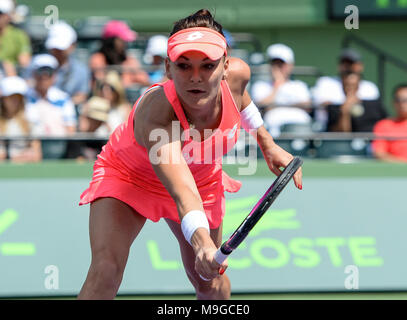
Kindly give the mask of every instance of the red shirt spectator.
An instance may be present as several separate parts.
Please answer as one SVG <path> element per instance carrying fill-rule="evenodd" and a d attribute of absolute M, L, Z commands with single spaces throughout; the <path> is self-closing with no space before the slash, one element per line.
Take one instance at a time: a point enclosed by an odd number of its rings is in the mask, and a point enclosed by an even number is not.
<path fill-rule="evenodd" d="M 378 122 L 374 127 L 373 132 L 379 136 L 385 136 L 391 138 L 398 138 L 407 137 L 407 85 L 400 85 L 395 89 L 394 98 L 394 105 L 396 112 L 396 119 L 385 119 Z M 407 138 L 406 139 L 382 140 L 375 140 L 372 145 L 374 154 L 377 158 L 386 161 L 407 162 Z"/>

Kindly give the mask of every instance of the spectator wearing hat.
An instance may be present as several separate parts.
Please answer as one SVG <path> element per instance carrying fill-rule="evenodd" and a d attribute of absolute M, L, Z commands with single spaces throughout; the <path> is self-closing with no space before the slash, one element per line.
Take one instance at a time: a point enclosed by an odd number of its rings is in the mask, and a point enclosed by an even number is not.
<path fill-rule="evenodd" d="M 281 126 L 285 124 L 310 124 L 312 119 L 308 113 L 311 103 L 311 98 L 309 90 L 307 86 L 303 81 L 297 80 L 292 80 L 291 76 L 295 61 L 293 50 L 287 46 L 281 43 L 270 45 L 267 50 L 267 54 L 270 64 L 270 71 L 271 81 L 256 81 L 251 88 L 253 100 L 264 110 L 264 121 L 267 128 L 273 136 L 278 136 L 281 131 Z"/>
<path fill-rule="evenodd" d="M 108 100 L 100 97 L 94 96 L 87 101 L 81 108 L 79 118 L 79 132 L 83 133 L 92 134 L 96 137 L 109 139 L 110 130 L 107 124 L 109 111 L 110 111 L 110 104 Z M 71 145 L 66 156 L 69 158 L 74 158 L 78 160 L 86 160 L 91 161 L 95 160 L 105 143 L 105 141 L 100 141 L 96 140 L 94 141 L 88 140 L 90 141 L 81 141 Z"/>
<path fill-rule="evenodd" d="M 107 123 L 110 109 L 110 102 L 106 99 L 99 97 L 94 96 L 87 101 L 83 106 L 79 117 L 79 132 L 93 133 L 99 137 L 108 137 L 110 133 Z"/>
<path fill-rule="evenodd" d="M 1 93 L 0 104 L 0 135 L 12 138 L 15 137 L 29 136 L 32 132 L 31 127 L 25 113 L 25 99 L 24 97 L 27 92 L 28 87 L 24 79 L 16 76 L 12 76 L 1 79 L 0 86 Z M 10 159 L 11 161 L 18 162 L 35 162 L 41 160 L 41 145 L 39 141 L 35 140 L 11 140 L 7 143 L 1 140 L 0 145 L 0 160 Z"/>
<path fill-rule="evenodd" d="M 364 65 L 360 53 L 354 49 L 350 48 L 347 48 L 342 50 L 338 58 L 338 72 L 339 76 L 336 77 L 324 76 L 318 79 L 314 87 L 311 89 L 314 105 L 318 107 L 315 111 L 315 119 L 319 125 L 321 131 L 329 130 L 333 130 L 332 125 L 338 121 L 333 119 L 329 120 L 328 106 L 340 106 L 344 104 L 346 100 L 352 99 L 350 95 L 345 93 L 344 87 L 344 83 L 351 81 L 356 77 L 348 77 L 353 74 L 359 75 L 359 78 L 356 95 L 358 99 L 365 101 L 376 101 L 380 99 L 380 94 L 378 88 L 373 82 L 365 80 L 361 78 L 364 70 Z M 329 127 L 331 128 L 328 128 L 328 121 L 330 122 Z"/>
<path fill-rule="evenodd" d="M 74 29 L 70 25 L 63 21 L 59 21 L 51 26 L 45 44 L 45 46 L 51 55 L 52 54 L 57 60 L 59 65 L 56 73 L 55 86 L 63 91 L 67 92 L 75 105 L 79 105 L 84 102 L 85 102 L 88 97 L 90 89 L 90 71 L 88 67 L 72 56 L 76 47 L 77 35 Z"/>
<path fill-rule="evenodd" d="M 4 72 L 6 76 L 11 76 L 19 74 L 19 68 L 25 69 L 30 64 L 31 56 L 31 44 L 28 35 L 22 30 L 10 24 L 11 20 L 11 16 L 15 10 L 15 6 L 13 0 L 0 0 L 0 61 L 2 61 Z"/>
<path fill-rule="evenodd" d="M 381 99 L 369 100 L 361 99 L 358 95 L 359 88 L 361 80 L 361 73 L 351 71 L 346 73 L 344 72 L 341 77 L 343 91 L 346 98 L 342 104 L 330 104 L 326 106 L 328 116 L 327 131 L 336 132 L 372 132 L 374 125 L 380 120 L 385 118 L 387 114 L 380 100 Z"/>
<path fill-rule="evenodd" d="M 167 79 L 165 73 L 164 61 L 167 56 L 167 45 L 168 37 L 161 35 L 155 35 L 150 37 L 148 41 L 144 57 L 145 64 L 149 66 L 148 72 L 149 78 L 150 83 L 153 84 L 159 82 L 163 82 Z"/>
<path fill-rule="evenodd" d="M 137 33 L 131 30 L 128 25 L 124 22 L 116 20 L 112 20 L 105 25 L 102 34 L 102 45 L 99 51 L 91 55 L 89 61 L 89 65 L 95 82 L 102 81 L 106 74 L 107 68 L 114 69 L 120 72 L 122 82 L 125 88 L 135 85 L 146 86 L 150 84 L 148 74 L 143 70 L 139 61 L 134 57 L 127 55 L 127 44 L 130 42 L 135 41 L 137 37 Z"/>
<path fill-rule="evenodd" d="M 110 108 L 108 114 L 107 124 L 109 129 L 110 133 L 114 131 L 120 124 L 127 120 L 129 114 L 131 110 L 131 104 L 127 101 L 125 93 L 125 89 L 121 81 L 120 77 L 116 71 L 109 71 L 100 86 L 95 95 L 101 97 L 105 99 L 109 102 Z"/>
<path fill-rule="evenodd" d="M 74 105 L 68 94 L 55 86 L 56 74 L 58 67 L 58 62 L 55 57 L 49 54 L 40 54 L 33 57 L 31 69 L 32 69 L 34 78 L 34 86 L 27 91 L 27 117 L 34 127 L 35 134 L 49 136 L 64 136 L 76 132 L 77 118 Z"/>

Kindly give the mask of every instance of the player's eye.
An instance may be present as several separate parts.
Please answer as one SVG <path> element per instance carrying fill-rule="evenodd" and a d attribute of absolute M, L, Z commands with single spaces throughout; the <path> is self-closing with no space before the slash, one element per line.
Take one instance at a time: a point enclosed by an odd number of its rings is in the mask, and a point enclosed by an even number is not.
<path fill-rule="evenodd" d="M 210 70 L 214 68 L 215 66 L 216 65 L 212 63 L 208 63 L 203 65 L 204 69 Z"/>
<path fill-rule="evenodd" d="M 188 69 L 189 67 L 189 65 L 184 63 L 178 63 L 177 66 L 179 69 L 184 70 Z"/>

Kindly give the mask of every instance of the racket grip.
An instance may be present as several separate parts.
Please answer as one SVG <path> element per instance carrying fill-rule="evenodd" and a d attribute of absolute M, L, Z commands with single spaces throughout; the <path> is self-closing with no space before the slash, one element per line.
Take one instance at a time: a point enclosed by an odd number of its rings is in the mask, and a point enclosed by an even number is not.
<path fill-rule="evenodd" d="M 220 247 L 216 252 L 214 258 L 219 264 L 222 264 L 227 258 L 229 256 L 223 253 L 222 252 Z"/>
<path fill-rule="evenodd" d="M 220 248 L 215 252 L 214 259 L 220 264 L 221 264 L 227 259 L 228 255 L 223 254 Z M 205 281 L 210 281 L 210 279 L 204 278 L 204 277 L 200 275 L 201 279 L 203 279 Z"/>

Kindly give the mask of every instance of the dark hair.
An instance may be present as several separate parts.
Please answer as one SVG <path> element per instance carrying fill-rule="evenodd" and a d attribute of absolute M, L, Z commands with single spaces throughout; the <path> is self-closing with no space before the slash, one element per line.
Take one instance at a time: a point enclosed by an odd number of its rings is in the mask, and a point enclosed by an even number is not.
<path fill-rule="evenodd" d="M 102 39 L 102 45 L 99 51 L 100 52 L 105 56 L 107 64 L 110 65 L 121 65 L 123 61 L 125 61 L 127 57 L 126 54 L 125 49 L 123 52 L 119 52 L 116 50 L 114 42 L 115 42 L 116 37 L 109 37 L 111 38 Z"/>
<path fill-rule="evenodd" d="M 396 99 L 396 96 L 399 90 L 400 91 L 402 89 L 407 88 L 407 83 L 400 83 L 402 84 L 398 84 L 393 90 L 393 99 Z"/>
<path fill-rule="evenodd" d="M 214 18 L 210 12 L 206 9 L 201 9 L 193 14 L 185 18 L 179 20 L 175 22 L 172 30 L 170 36 L 181 30 L 190 28 L 199 27 L 204 27 L 209 28 L 218 32 L 224 36 L 221 24 L 214 20 Z"/>

